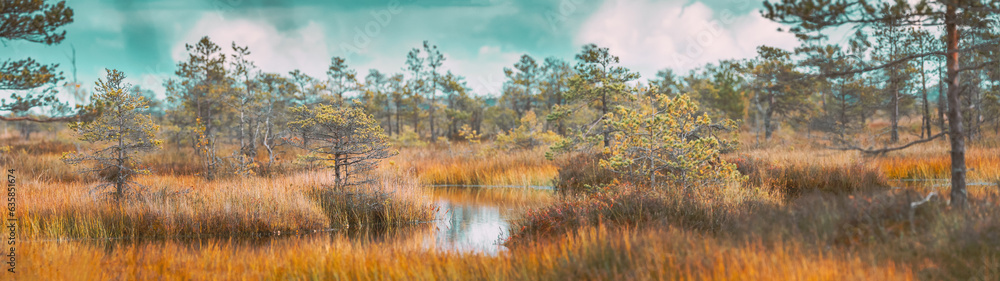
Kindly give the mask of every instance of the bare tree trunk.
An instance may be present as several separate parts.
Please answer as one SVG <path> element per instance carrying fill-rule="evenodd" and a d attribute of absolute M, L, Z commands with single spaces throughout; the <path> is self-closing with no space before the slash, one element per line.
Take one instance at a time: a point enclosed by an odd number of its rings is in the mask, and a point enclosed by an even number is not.
<path fill-rule="evenodd" d="M 601 118 L 602 118 L 606 115 L 607 115 L 608 110 L 607 99 L 607 95 L 603 89 L 602 87 L 602 113 Z M 606 126 L 602 126 L 604 147 L 610 147 L 610 133 Z"/>
<path fill-rule="evenodd" d="M 899 140 L 898 124 L 899 122 L 899 94 L 894 85 L 892 93 L 891 107 L 891 143 L 897 143 Z"/>
<path fill-rule="evenodd" d="M 397 136 L 400 135 L 401 120 L 400 116 L 401 117 L 400 111 L 401 111 L 400 103 L 397 102 L 396 105 L 396 109 L 395 113 L 396 117 L 396 125 L 395 132 Z"/>
<path fill-rule="evenodd" d="M 126 137 L 120 133 L 116 135 L 118 140 L 117 155 L 117 173 L 115 181 L 115 198 L 118 202 L 124 197 L 125 182 L 127 179 L 127 172 L 125 168 L 125 158 L 126 156 L 124 151 L 125 147 L 124 138 Z M 122 112 L 121 104 L 116 104 L 118 119 L 118 127 L 123 128 L 125 123 Z"/>
<path fill-rule="evenodd" d="M 272 134 L 271 129 L 272 131 L 272 126 L 270 122 L 270 119 L 273 106 L 269 106 L 268 111 L 265 118 L 265 134 L 262 140 L 262 144 L 268 152 L 268 159 L 267 168 L 269 169 L 275 160 L 273 145 L 271 142 Z"/>
<path fill-rule="evenodd" d="M 981 128 L 982 112 L 981 108 L 982 100 L 982 90 L 980 86 L 981 82 L 981 78 L 977 73 L 972 73 L 973 83 L 971 83 L 971 91 L 972 95 L 970 98 L 970 109 L 972 109 L 970 123 L 968 124 L 967 139 L 973 141 L 981 137 Z"/>
<path fill-rule="evenodd" d="M 430 95 L 430 104 L 429 109 L 430 137 L 432 142 L 436 141 L 435 121 L 436 103 L 436 94 L 437 78 L 436 67 L 432 72 L 432 89 Z"/>
<path fill-rule="evenodd" d="M 947 91 L 945 87 L 945 78 L 942 70 L 939 66 L 939 73 L 938 102 L 938 126 L 942 131 L 947 130 L 945 123 L 946 118 L 945 117 L 948 108 L 947 103 Z"/>
<path fill-rule="evenodd" d="M 341 167 L 340 154 L 334 154 L 334 162 L 335 178 L 335 182 L 339 187 L 341 184 Z"/>
<path fill-rule="evenodd" d="M 419 137 L 420 136 L 419 127 L 419 106 L 415 106 L 413 114 L 413 121 L 412 119 L 414 133 Z"/>
<path fill-rule="evenodd" d="M 848 121 L 847 114 L 848 110 L 847 105 L 847 98 L 843 88 L 843 84 L 841 84 L 841 91 L 840 100 L 841 104 L 840 121 L 840 127 L 838 131 L 839 137 L 844 140 L 846 132 L 849 120 Z"/>
<path fill-rule="evenodd" d="M 888 69 L 891 71 L 889 77 L 889 85 L 891 85 L 891 95 L 892 93 L 890 113 L 891 122 L 890 143 L 897 143 L 899 140 L 899 131 L 898 127 L 899 119 L 899 79 L 899 69 L 896 67 L 892 67 Z M 891 51 L 890 58 L 894 56 L 897 52 L 895 48 L 897 44 L 891 44 Z M 891 27 L 893 37 L 898 36 L 898 32 L 895 27 Z"/>
<path fill-rule="evenodd" d="M 772 93 L 768 98 L 768 108 L 765 113 L 764 118 L 765 140 L 770 140 L 772 136 L 773 130 L 772 122 L 774 111 L 773 109 L 775 100 Z"/>
<path fill-rule="evenodd" d="M 952 166 L 951 173 L 951 205 L 963 208 L 967 205 L 965 144 L 962 120 L 963 120 L 960 103 L 959 74 L 959 55 L 958 50 L 959 36 L 956 24 L 957 14 L 955 4 L 948 4 L 946 12 L 946 41 L 948 53 L 946 57 L 947 71 L 948 96 L 949 106 L 948 111 Z"/>
<path fill-rule="evenodd" d="M 921 138 L 928 137 L 932 134 L 931 127 L 931 119 L 930 115 L 928 94 L 926 82 L 926 75 L 925 70 L 924 61 L 925 60 L 921 59 L 921 70 L 922 88 L 923 110 L 922 127 L 921 134 Z M 920 41 L 921 45 L 920 47 L 923 51 L 923 40 Z"/>
<path fill-rule="evenodd" d="M 387 126 L 386 131 L 390 137 L 393 133 L 392 122 L 392 115 L 391 100 L 387 93 L 386 98 L 386 110 L 385 110 Z"/>

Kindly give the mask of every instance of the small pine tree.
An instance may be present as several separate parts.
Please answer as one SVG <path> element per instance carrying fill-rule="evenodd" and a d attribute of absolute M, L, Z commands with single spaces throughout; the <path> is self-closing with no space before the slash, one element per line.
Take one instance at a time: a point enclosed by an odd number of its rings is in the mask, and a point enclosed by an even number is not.
<path fill-rule="evenodd" d="M 610 169 L 635 182 L 642 182 L 655 187 L 662 184 L 687 188 L 703 184 L 738 179 L 740 176 L 734 165 L 721 159 L 721 152 L 736 146 L 734 142 L 720 138 L 719 133 L 737 129 L 736 122 L 724 118 L 721 122 L 714 122 L 705 114 L 699 114 L 698 108 L 692 100 L 685 94 L 670 99 L 666 94 L 658 94 L 654 97 L 644 97 L 645 101 L 632 106 L 618 106 L 616 111 L 609 116 L 605 123 L 614 131 L 613 140 L 607 150 L 609 157 L 605 160 L 601 160 L 601 166 Z"/>
<path fill-rule="evenodd" d="M 333 169 L 336 181 L 335 186 L 340 187 L 365 183 L 369 181 L 363 176 L 369 171 L 376 167 L 379 160 L 393 156 L 395 152 L 390 150 L 388 139 L 381 128 L 378 121 L 358 107 L 335 107 L 324 104 L 320 104 L 311 109 L 305 106 L 291 108 L 292 120 L 288 125 L 297 137 L 292 140 L 292 144 L 310 151 L 302 159 L 309 162 L 321 162 L 328 168 Z"/>
<path fill-rule="evenodd" d="M 159 148 L 162 142 L 156 139 L 155 135 L 159 128 L 153 121 L 151 116 L 147 113 L 148 103 L 141 95 L 130 91 L 131 85 L 123 84 L 124 74 L 116 70 L 107 70 L 106 80 L 97 80 L 92 102 L 105 109 L 97 117 L 90 121 L 69 123 L 69 127 L 78 134 L 80 140 L 95 144 L 100 148 L 88 153 L 68 153 L 63 156 L 63 161 L 72 165 L 92 163 L 90 167 L 81 172 L 98 174 L 106 182 L 97 186 L 94 190 L 114 186 L 113 196 L 117 201 L 134 191 L 132 178 L 139 174 L 148 174 L 149 170 L 137 168 L 137 154 Z"/>

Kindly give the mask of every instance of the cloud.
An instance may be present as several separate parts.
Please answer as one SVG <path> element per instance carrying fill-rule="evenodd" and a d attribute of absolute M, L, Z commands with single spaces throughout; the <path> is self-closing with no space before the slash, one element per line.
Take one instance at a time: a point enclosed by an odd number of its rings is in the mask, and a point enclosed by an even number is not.
<path fill-rule="evenodd" d="M 220 46 L 225 53 L 231 53 L 231 45 L 233 41 L 239 46 L 248 46 L 251 53 L 249 59 L 255 62 L 256 66 L 265 71 L 283 73 L 293 70 L 299 69 L 311 75 L 322 77 L 329 63 L 330 54 L 323 26 L 315 22 L 311 21 L 296 29 L 282 31 L 267 21 L 221 17 L 210 13 L 205 13 L 203 17 L 176 42 L 171 49 L 171 55 L 174 61 L 187 61 L 187 53 L 184 44 L 194 44 L 204 36 L 209 36 L 213 42 Z"/>
<path fill-rule="evenodd" d="M 467 86 L 471 88 L 474 93 L 481 95 L 499 95 L 506 78 L 503 73 L 503 67 L 512 67 L 519 59 L 523 52 L 507 51 L 498 46 L 482 45 L 475 55 L 465 55 L 458 53 L 448 60 L 443 67 L 454 72 L 455 74 L 465 76 L 467 82 Z M 542 58 L 535 57 L 536 61 Z"/>
<path fill-rule="evenodd" d="M 755 11 L 749 13 L 735 14 L 736 9 L 715 10 L 700 2 L 688 4 L 676 3 L 659 3 L 646 0 L 630 1 L 611 0 L 606 2 L 584 22 L 573 40 L 579 45 L 593 43 L 610 48 L 611 53 L 619 56 L 623 65 L 641 73 L 644 78 L 649 78 L 659 69 L 668 68 L 684 72 L 721 59 L 754 57 L 756 47 L 763 44 L 790 49 L 798 44 L 793 35 L 775 31 L 779 25 L 763 18 Z"/>
<path fill-rule="evenodd" d="M 497 53 L 501 52 L 500 51 L 500 47 L 498 46 L 493 46 L 485 45 L 480 47 L 478 51 L 479 55 L 487 55 Z"/>

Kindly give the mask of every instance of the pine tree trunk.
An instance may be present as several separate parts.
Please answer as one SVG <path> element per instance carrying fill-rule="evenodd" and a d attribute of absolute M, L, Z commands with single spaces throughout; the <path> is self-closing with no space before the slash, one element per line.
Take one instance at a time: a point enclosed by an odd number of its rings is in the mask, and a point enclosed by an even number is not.
<path fill-rule="evenodd" d="M 774 98 L 773 94 L 768 97 L 768 108 L 765 113 L 764 120 L 765 136 L 765 140 L 770 140 L 772 136 L 773 132 L 773 128 L 772 123 L 774 111 L 773 109 L 774 105 Z"/>
<path fill-rule="evenodd" d="M 386 110 L 385 110 L 387 126 L 386 131 L 389 136 L 392 136 L 393 131 L 392 126 L 392 116 L 391 101 L 387 95 L 386 97 Z"/>
<path fill-rule="evenodd" d="M 437 83 L 436 79 L 437 75 L 436 70 L 433 70 L 432 77 L 432 89 L 430 95 L 430 104 L 429 108 L 430 136 L 432 142 L 435 142 L 437 138 L 436 136 L 435 125 L 436 98 L 436 89 Z"/>
<path fill-rule="evenodd" d="M 899 141 L 899 132 L 898 128 L 899 118 L 899 93 L 894 89 L 897 87 L 893 87 L 891 106 L 892 106 L 891 111 L 891 142 L 895 143 Z"/>
<path fill-rule="evenodd" d="M 602 120 L 607 113 L 608 111 L 607 98 L 607 94 L 604 92 L 607 91 L 602 89 L 602 113 L 601 118 Z M 603 139 L 604 147 L 610 147 L 610 133 L 607 127 L 602 124 L 603 132 Z M 603 124 L 603 120 L 601 121 Z"/>
<path fill-rule="evenodd" d="M 962 122 L 963 118 L 960 104 L 959 73 L 959 57 L 958 48 L 959 36 L 956 24 L 957 18 L 957 11 L 953 3 L 947 6 L 945 18 L 946 26 L 946 40 L 948 53 L 946 57 L 948 94 L 949 107 L 948 112 L 952 167 L 951 172 L 951 205 L 963 208 L 967 205 L 966 176 L 965 149 L 965 139 Z"/>
<path fill-rule="evenodd" d="M 921 138 L 928 137 L 932 136 L 931 125 L 931 118 L 930 114 L 928 94 L 926 82 L 926 75 L 924 67 L 924 62 L 925 61 L 921 60 L 921 70 L 922 88 L 923 110 L 922 127 Z M 922 41 L 921 39 L 921 50 L 923 50 Z"/>

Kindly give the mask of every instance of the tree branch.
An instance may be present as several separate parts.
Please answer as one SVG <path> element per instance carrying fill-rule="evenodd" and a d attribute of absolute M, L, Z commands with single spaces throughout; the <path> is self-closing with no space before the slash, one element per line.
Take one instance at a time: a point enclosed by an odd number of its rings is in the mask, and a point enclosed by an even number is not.
<path fill-rule="evenodd" d="M 854 145 L 850 145 L 842 147 L 832 147 L 831 149 L 839 150 L 844 151 L 852 150 L 856 150 L 866 154 L 867 155 L 883 155 L 889 152 L 905 149 L 914 145 L 929 142 L 942 136 L 948 134 L 945 132 L 941 132 L 933 136 L 923 139 L 911 142 L 901 146 L 893 147 L 886 147 L 879 149 L 867 149 L 858 147 Z"/>

